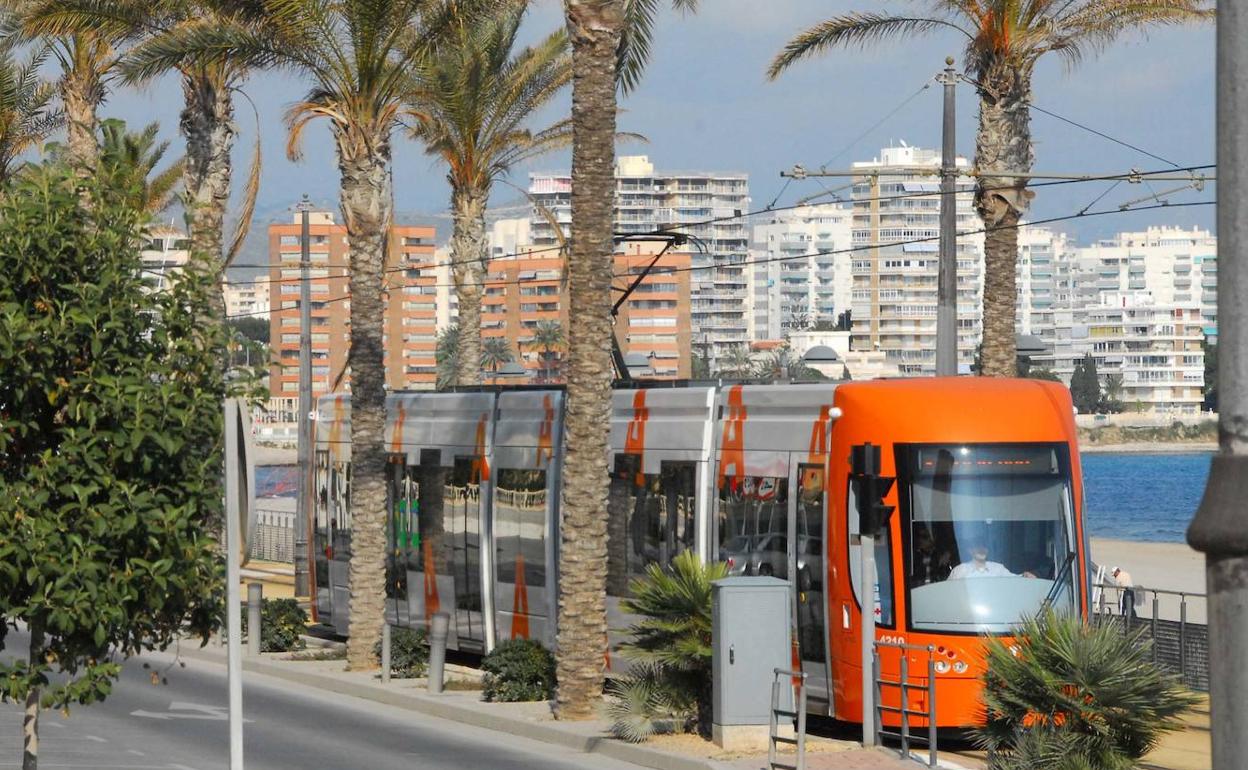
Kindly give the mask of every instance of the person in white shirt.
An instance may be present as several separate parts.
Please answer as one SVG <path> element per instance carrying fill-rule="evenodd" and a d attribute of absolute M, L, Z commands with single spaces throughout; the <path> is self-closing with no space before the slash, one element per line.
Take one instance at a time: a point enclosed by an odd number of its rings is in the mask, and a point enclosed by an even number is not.
<path fill-rule="evenodd" d="M 1018 576 L 1002 564 L 997 562 L 988 561 L 988 548 L 982 544 L 974 544 L 971 548 L 972 559 L 955 566 L 950 574 L 948 579 L 963 579 L 987 577 L 1003 577 Z M 1029 572 L 1022 572 L 1023 577 L 1035 578 L 1035 575 Z"/>

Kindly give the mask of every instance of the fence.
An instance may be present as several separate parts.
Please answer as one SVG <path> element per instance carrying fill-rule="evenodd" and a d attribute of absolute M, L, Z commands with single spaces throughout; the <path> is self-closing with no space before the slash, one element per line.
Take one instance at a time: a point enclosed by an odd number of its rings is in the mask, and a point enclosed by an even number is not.
<path fill-rule="evenodd" d="M 294 528 L 295 512 L 268 508 L 258 508 L 256 512 L 256 524 L 249 540 L 249 557 L 258 560 L 288 563 L 293 563 L 294 549 Z"/>
<path fill-rule="evenodd" d="M 1140 633 L 1143 639 L 1152 641 L 1152 660 L 1161 667 L 1179 676 L 1183 684 L 1194 690 L 1207 692 L 1209 687 L 1207 607 L 1205 594 L 1157 589 L 1140 586 L 1129 588 L 1109 586 L 1100 588 L 1094 597 L 1092 622 L 1118 627 L 1123 634 Z"/>

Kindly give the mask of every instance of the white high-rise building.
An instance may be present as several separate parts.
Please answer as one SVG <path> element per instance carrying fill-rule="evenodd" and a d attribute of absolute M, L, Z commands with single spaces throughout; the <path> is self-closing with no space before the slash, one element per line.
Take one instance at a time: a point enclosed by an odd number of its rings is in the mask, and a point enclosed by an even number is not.
<path fill-rule="evenodd" d="M 855 177 L 853 190 L 852 321 L 852 343 L 855 350 L 882 351 L 890 364 L 895 364 L 902 375 L 932 375 L 935 369 L 938 245 L 940 209 L 939 151 L 904 145 L 882 149 L 879 158 L 852 164 L 863 175 Z M 982 331 L 983 235 L 960 237 L 957 245 L 958 365 L 965 371 L 972 365 Z M 974 182 L 967 176 L 958 177 L 957 230 L 977 230 L 980 224 L 973 207 Z M 959 169 L 970 168 L 966 158 L 956 158 Z"/>
<path fill-rule="evenodd" d="M 1104 394 L 1121 402 L 1128 409 L 1167 414 L 1194 414 L 1200 412 L 1203 401 L 1204 352 L 1202 347 L 1204 324 L 1202 311 L 1197 303 L 1158 302 L 1148 291 L 1105 292 L 1098 303 L 1075 311 L 1071 316 L 1059 317 L 1053 353 L 1034 358 L 1035 365 L 1052 369 L 1068 384 L 1077 364 L 1090 353 L 1095 361 Z"/>
<path fill-rule="evenodd" d="M 176 228 L 164 226 L 155 226 L 148 232 L 146 241 L 140 250 L 141 275 L 153 291 L 162 291 L 168 288 L 176 277 L 185 267 L 189 259 L 190 240 L 186 233 Z"/>
<path fill-rule="evenodd" d="M 852 208 L 846 204 L 822 204 L 806 206 L 772 214 L 753 228 L 751 301 L 753 320 L 752 339 L 779 339 L 791 332 L 813 328 L 817 324 L 835 324 L 838 315 L 850 309 L 852 292 L 851 255 L 849 251 L 852 241 Z"/>
<path fill-rule="evenodd" d="M 1048 228 L 1025 226 L 1019 228 L 1019 254 L 1016 277 L 1017 294 L 1016 315 L 1018 333 L 1037 336 L 1047 341 L 1054 337 L 1057 314 L 1072 307 L 1073 298 L 1071 273 L 1074 259 L 1074 248 L 1068 236 Z"/>
<path fill-rule="evenodd" d="M 666 228 L 694 236 L 691 278 L 691 315 L 694 349 L 706 350 L 713 359 L 748 341 L 747 265 L 749 232 L 744 215 L 749 209 L 748 175 L 741 173 L 657 171 L 646 156 L 620 156 L 616 165 L 616 232 L 626 234 L 643 234 Z M 535 203 L 547 210 L 543 212 L 535 206 L 529 220 L 532 243 L 537 249 L 558 244 L 551 218 L 567 233 L 571 220 L 571 178 L 568 172 L 531 174 L 529 192 Z"/>

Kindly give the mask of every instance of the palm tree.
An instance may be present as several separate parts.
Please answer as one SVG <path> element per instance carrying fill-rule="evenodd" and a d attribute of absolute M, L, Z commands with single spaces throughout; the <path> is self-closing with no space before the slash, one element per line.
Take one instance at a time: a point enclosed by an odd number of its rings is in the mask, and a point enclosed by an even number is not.
<path fill-rule="evenodd" d="M 392 133 L 399 124 L 409 73 L 429 50 L 432 39 L 446 26 L 446 7 L 432 0 L 379 0 L 370 3 L 317 0 L 260 0 L 253 14 L 199 20 L 183 26 L 149 56 L 151 71 L 172 68 L 186 62 L 286 69 L 311 80 L 309 93 L 287 111 L 289 157 L 299 160 L 301 131 L 316 118 L 327 119 L 334 140 L 340 177 L 340 197 L 350 256 L 351 338 L 348 356 L 352 394 L 352 552 L 349 570 L 351 621 L 347 661 L 354 670 L 376 667 L 374 647 L 380 637 L 385 593 L 384 551 L 385 547 L 386 463 L 382 444 L 384 416 L 383 280 L 393 208 L 390 172 Z"/>
<path fill-rule="evenodd" d="M 436 339 L 435 358 L 437 369 L 437 382 L 436 387 L 440 390 L 459 385 L 459 360 L 460 356 L 459 339 L 459 325 L 451 325 L 439 332 Z"/>
<path fill-rule="evenodd" d="M 998 638 L 988 638 L 983 697 L 985 724 L 975 731 L 975 741 L 990 752 L 992 770 L 1056 770 L 1079 767 L 1127 770 L 1153 748 L 1163 733 L 1182 727 L 1179 718 L 1197 699 L 1173 677 L 1163 673 L 1151 659 L 1151 645 L 1138 633 L 1125 635 L 1113 624 L 1088 625 L 1076 616 L 1058 613 L 1049 607 L 1033 618 L 1024 618 L 1007 644 Z"/>
<path fill-rule="evenodd" d="M 182 177 L 185 158 L 179 158 L 162 171 L 155 171 L 171 145 L 168 141 L 156 142 L 159 124 L 152 122 L 141 133 L 127 132 L 125 121 L 118 119 L 106 119 L 101 124 L 100 167 L 120 175 L 119 182 L 131 190 L 131 204 L 138 210 L 153 216 L 165 210 L 176 196 L 177 186 Z"/>
<path fill-rule="evenodd" d="M 609 470 L 607 466 L 607 437 L 601 426 L 608 424 L 611 400 L 612 346 L 611 279 L 613 271 L 614 179 L 614 149 L 618 86 L 636 87 L 649 52 L 654 17 L 661 0 L 564 0 L 565 16 L 573 53 L 571 208 L 572 212 L 568 280 L 571 324 L 568 345 L 566 455 L 564 467 L 558 613 L 556 716 L 566 719 L 591 719 L 602 696 L 607 629 L 605 604 Z M 697 0 L 672 0 L 675 7 L 693 8 Z"/>
<path fill-rule="evenodd" d="M 818 24 L 793 38 L 771 63 L 768 74 L 772 80 L 797 61 L 837 46 L 864 46 L 890 38 L 901 38 L 952 29 L 965 37 L 968 72 L 976 85 L 980 104 L 975 163 L 978 179 L 975 202 L 985 230 L 985 281 L 984 285 L 982 375 L 1013 376 L 1016 370 L 1015 330 L 1017 227 L 1033 193 L 1027 189 L 1028 179 L 1013 175 L 1031 172 L 1034 160 L 1030 123 L 1031 78 L 1037 61 L 1046 53 L 1057 52 L 1071 65 L 1078 64 L 1086 54 L 1096 52 L 1127 31 L 1153 25 L 1176 24 L 1214 17 L 1208 0 L 935 0 L 931 14 L 901 15 L 873 12 L 849 13 Z"/>
<path fill-rule="evenodd" d="M 37 50 L 26 61 L 19 61 L 14 55 L 17 40 L 14 34 L 15 25 L 12 17 L 0 13 L 0 192 L 5 187 L 13 171 L 13 164 L 24 152 L 40 143 L 62 124 L 62 114 L 52 103 L 55 93 L 54 86 L 40 78 L 39 71 L 47 56 L 46 49 Z"/>
<path fill-rule="evenodd" d="M 233 166 L 231 156 L 236 134 L 233 95 L 247 74 L 247 61 L 219 56 L 215 51 L 186 55 L 185 43 L 194 43 L 200 30 L 223 24 L 239 24 L 255 20 L 262 8 L 257 0 L 51 0 L 38 11 L 33 27 L 42 33 L 63 35 L 92 32 L 113 39 L 135 42 L 116 65 L 123 82 L 139 85 L 172 70 L 181 75 L 184 103 L 178 126 L 186 142 L 186 160 L 182 170 L 183 196 L 192 251 L 205 271 L 219 275 L 238 253 L 247 234 L 254 210 L 260 175 L 260 138 L 257 130 L 252 162 L 236 225 L 226 245 L 224 220 L 231 187 Z M 224 317 L 223 297 L 213 293 L 213 314 Z"/>
<path fill-rule="evenodd" d="M 506 337 L 500 336 L 491 336 L 481 340 L 478 368 L 485 368 L 496 374 L 501 365 L 512 362 L 514 358 L 510 343 Z M 460 354 L 461 360 L 465 354 L 461 349 Z M 461 346 L 463 338 L 461 334 L 460 340 Z M 462 360 L 460 370 L 463 371 Z M 480 379 L 478 374 L 477 382 Z"/>
<path fill-rule="evenodd" d="M 474 20 L 458 20 L 429 57 L 415 70 L 409 99 L 415 123 L 410 135 L 423 142 L 428 153 L 442 158 L 448 167 L 453 225 L 450 247 L 453 277 L 458 301 L 459 323 L 462 332 L 459 382 L 479 383 L 481 293 L 488 257 L 485 212 L 493 183 L 517 163 L 571 142 L 570 123 L 565 120 L 535 132 L 523 127 L 532 114 L 547 104 L 570 80 L 571 68 L 566 31 L 557 30 L 537 45 L 512 53 L 528 0 L 504 0 L 500 12 Z"/>
<path fill-rule="evenodd" d="M 755 365 L 748 344 L 741 344 L 734 347 L 726 354 L 721 372 L 737 377 L 748 377 L 754 369 Z"/>
<path fill-rule="evenodd" d="M 564 334 L 563 325 L 559 320 L 540 320 L 533 329 L 532 344 L 541 347 L 542 351 L 543 373 L 543 380 L 547 382 L 551 381 L 553 377 L 553 350 L 564 345 L 566 339 Z"/>

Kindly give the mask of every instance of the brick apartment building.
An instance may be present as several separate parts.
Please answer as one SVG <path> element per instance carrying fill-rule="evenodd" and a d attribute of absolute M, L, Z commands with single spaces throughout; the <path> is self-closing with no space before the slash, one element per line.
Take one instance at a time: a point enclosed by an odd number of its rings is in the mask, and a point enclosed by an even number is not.
<path fill-rule="evenodd" d="M 556 320 L 568 330 L 568 295 L 562 280 L 563 259 L 548 249 L 537 249 L 524 256 L 492 260 L 483 298 L 482 337 L 506 336 L 517 359 L 538 381 L 546 375 L 543 348 L 533 340 L 534 329 L 543 320 Z M 691 342 L 690 253 L 671 251 L 664 255 L 620 309 L 615 328 L 624 355 L 646 358 L 655 379 L 687 378 L 691 376 L 690 346 Z M 660 242 L 625 242 L 615 257 L 613 287 L 627 288 L 664 245 Z M 552 378 L 562 381 L 557 363 L 550 367 Z M 613 292 L 612 302 L 621 294 Z"/>
<path fill-rule="evenodd" d="M 391 390 L 433 388 L 436 381 L 436 308 L 439 280 L 445 270 L 436 265 L 434 255 L 434 227 L 394 226 L 391 231 L 390 247 L 384 279 L 387 290 L 385 328 L 386 381 Z M 342 374 L 346 363 L 350 337 L 349 260 L 346 230 L 330 212 L 312 212 L 310 219 L 312 350 L 312 381 L 314 397 L 329 391 L 341 374 L 340 390 L 349 384 L 349 377 Z M 274 359 L 271 366 L 270 387 L 275 409 L 293 414 L 298 398 L 300 262 L 300 214 L 296 214 L 291 224 L 274 224 L 269 226 L 271 343 Z"/>

